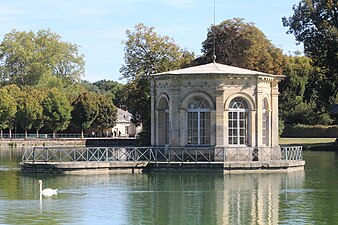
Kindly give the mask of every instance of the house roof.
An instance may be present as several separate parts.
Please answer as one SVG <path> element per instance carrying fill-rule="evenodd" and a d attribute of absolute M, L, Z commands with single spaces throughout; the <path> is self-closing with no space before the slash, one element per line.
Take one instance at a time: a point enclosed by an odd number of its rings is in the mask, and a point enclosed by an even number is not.
<path fill-rule="evenodd" d="M 283 77 L 283 75 L 274 75 L 261 72 L 257 71 L 250 70 L 232 66 L 230 66 L 218 63 L 210 63 L 208 64 L 200 65 L 177 70 L 154 74 L 154 76 L 163 75 L 187 75 L 192 74 L 190 75 L 199 74 L 229 74 L 248 75 L 256 75 L 275 76 L 279 76 Z"/>
<path fill-rule="evenodd" d="M 119 108 L 116 110 L 118 110 L 117 113 L 117 122 L 130 122 L 130 120 L 132 116 L 132 114 L 127 111 L 123 110 Z"/>

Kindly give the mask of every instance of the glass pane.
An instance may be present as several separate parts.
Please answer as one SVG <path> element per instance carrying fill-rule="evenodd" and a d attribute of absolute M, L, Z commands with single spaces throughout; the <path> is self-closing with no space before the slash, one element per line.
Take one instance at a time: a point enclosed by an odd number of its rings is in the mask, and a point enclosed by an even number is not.
<path fill-rule="evenodd" d="M 233 131 L 233 136 L 237 136 L 238 135 L 238 131 L 239 130 L 235 129 Z"/>

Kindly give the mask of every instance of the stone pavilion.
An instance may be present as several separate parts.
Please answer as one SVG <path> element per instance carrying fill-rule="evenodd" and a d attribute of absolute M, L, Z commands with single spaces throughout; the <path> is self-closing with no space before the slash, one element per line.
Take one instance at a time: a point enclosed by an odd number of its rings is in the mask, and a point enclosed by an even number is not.
<path fill-rule="evenodd" d="M 231 148 L 270 148 L 279 147 L 278 140 L 278 83 L 285 77 L 281 75 L 276 75 L 220 64 L 216 62 L 162 73 L 153 74 L 151 84 L 151 145 L 156 146 L 187 147 L 201 147 L 205 146 Z"/>

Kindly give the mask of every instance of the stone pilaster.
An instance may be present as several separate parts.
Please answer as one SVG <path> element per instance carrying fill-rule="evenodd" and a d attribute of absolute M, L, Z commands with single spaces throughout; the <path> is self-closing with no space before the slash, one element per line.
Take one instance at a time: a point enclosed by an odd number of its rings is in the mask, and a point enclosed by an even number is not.
<path fill-rule="evenodd" d="M 224 113 L 224 93 L 223 86 L 222 84 L 217 86 L 217 88 L 215 92 L 216 97 L 215 100 L 215 118 L 211 117 L 211 121 L 213 126 L 211 127 L 215 127 L 214 132 L 211 132 L 211 138 L 215 137 L 215 146 L 219 147 L 223 147 L 225 144 L 225 130 L 227 126 L 225 126 Z"/>
<path fill-rule="evenodd" d="M 279 123 L 278 116 L 278 97 L 279 93 L 278 88 L 278 83 L 277 81 L 273 81 L 271 84 L 271 126 L 271 145 L 274 146 L 278 146 L 279 133 L 278 124 Z"/>

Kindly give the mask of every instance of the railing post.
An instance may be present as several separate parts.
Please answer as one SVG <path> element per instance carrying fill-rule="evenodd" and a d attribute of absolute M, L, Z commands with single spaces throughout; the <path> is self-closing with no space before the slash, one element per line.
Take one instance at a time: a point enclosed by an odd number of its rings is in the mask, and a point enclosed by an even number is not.
<path fill-rule="evenodd" d="M 286 153 L 286 162 L 288 159 L 288 147 L 285 149 Z"/>
<path fill-rule="evenodd" d="M 35 156 L 36 158 L 35 154 L 36 156 L 35 150 L 35 146 L 33 149 L 33 164 L 35 161 Z"/>
<path fill-rule="evenodd" d="M 183 156 L 184 158 L 184 153 L 185 149 L 181 149 L 181 161 L 182 163 L 184 161 Z"/>
<path fill-rule="evenodd" d="M 158 148 L 155 148 L 155 164 L 157 161 L 157 156 Z"/>
<path fill-rule="evenodd" d="M 108 156 L 109 158 L 108 149 L 109 148 L 105 148 L 106 152 L 106 162 L 108 162 Z"/>
<path fill-rule="evenodd" d="M 225 152 L 226 154 L 225 147 L 222 147 L 223 155 L 223 162 L 224 164 L 226 159 L 226 155 Z"/>

